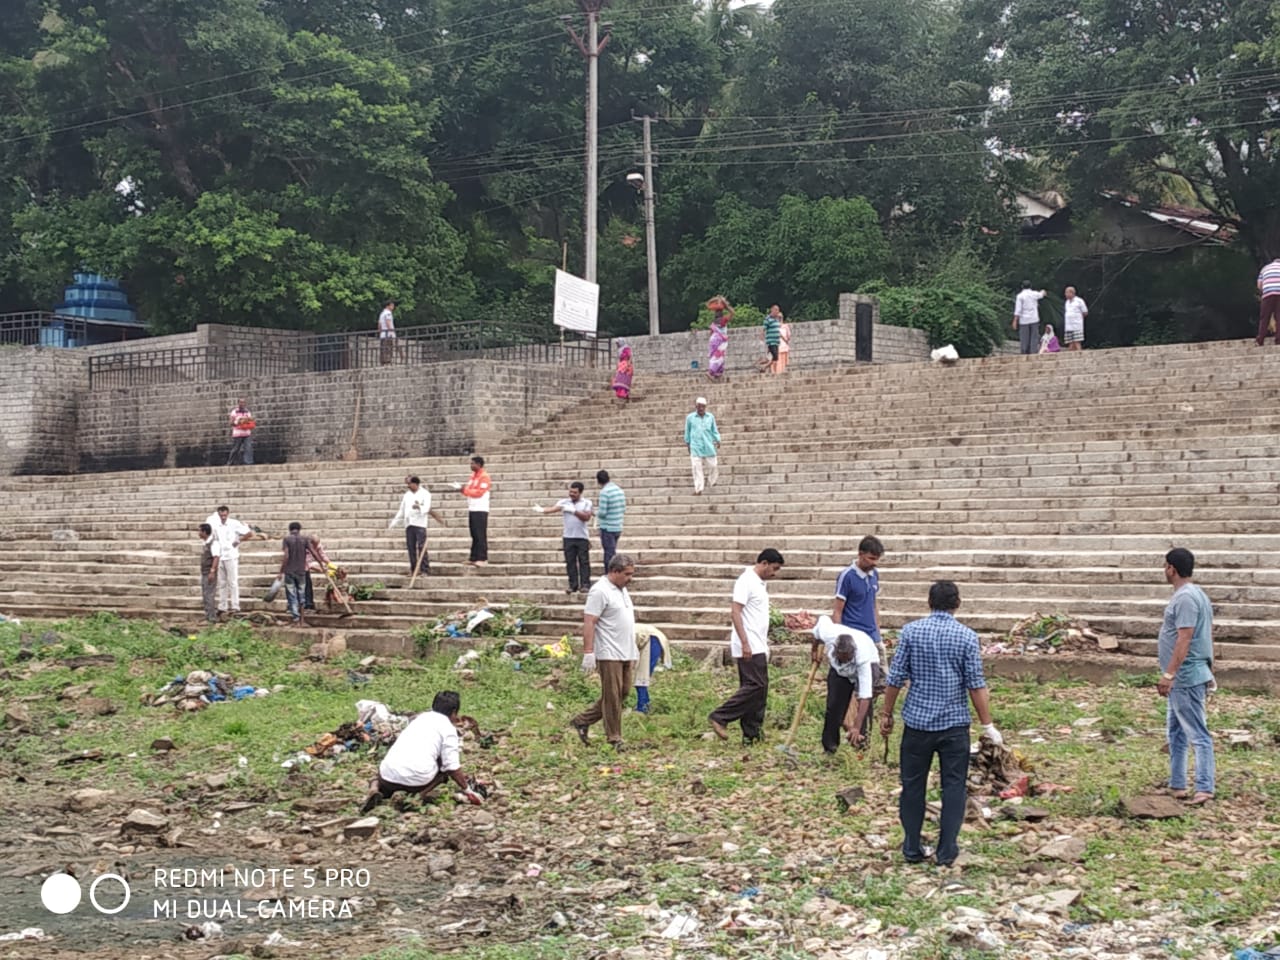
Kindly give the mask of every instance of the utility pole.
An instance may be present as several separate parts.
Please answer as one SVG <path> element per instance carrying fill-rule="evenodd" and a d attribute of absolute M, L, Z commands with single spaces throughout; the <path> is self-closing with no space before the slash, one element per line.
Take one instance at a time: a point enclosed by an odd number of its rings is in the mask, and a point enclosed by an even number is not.
<path fill-rule="evenodd" d="M 601 10 L 609 4 L 610 0 L 578 0 L 580 8 L 587 18 L 587 32 L 585 40 L 576 33 L 568 17 L 563 17 L 567 30 L 588 64 L 586 115 L 586 172 L 584 278 L 592 283 L 597 281 L 598 200 L 598 58 L 610 39 L 607 31 L 602 41 L 599 36 L 599 15 Z"/>
<path fill-rule="evenodd" d="M 655 205 L 651 137 L 651 116 L 645 115 L 643 121 L 644 197 L 648 280 L 649 334 L 655 336 L 660 333 L 658 277 L 655 224 Z"/>

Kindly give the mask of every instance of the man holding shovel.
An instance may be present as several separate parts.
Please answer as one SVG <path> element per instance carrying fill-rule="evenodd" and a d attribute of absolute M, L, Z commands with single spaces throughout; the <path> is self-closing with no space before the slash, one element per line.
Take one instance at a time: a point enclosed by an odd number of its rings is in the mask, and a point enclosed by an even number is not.
<path fill-rule="evenodd" d="M 768 690 L 768 661 L 769 599 L 765 582 L 775 577 L 784 564 L 784 558 L 777 549 L 767 548 L 759 554 L 754 565 L 746 568 L 736 581 L 732 595 L 731 617 L 733 625 L 730 642 L 730 652 L 737 665 L 740 687 L 731 697 L 709 715 L 709 722 L 716 736 L 723 741 L 728 739 L 727 725 L 735 720 L 740 721 L 745 745 L 762 740 Z"/>

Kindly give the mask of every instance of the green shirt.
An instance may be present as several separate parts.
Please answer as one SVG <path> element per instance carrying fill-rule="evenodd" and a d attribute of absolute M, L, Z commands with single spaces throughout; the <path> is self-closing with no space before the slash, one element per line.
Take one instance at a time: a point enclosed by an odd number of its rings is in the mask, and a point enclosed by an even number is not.
<path fill-rule="evenodd" d="M 714 416 L 709 411 L 700 416 L 695 410 L 686 417 L 684 441 L 689 447 L 691 454 L 698 457 L 717 457 L 715 444 L 721 440 Z"/>
<path fill-rule="evenodd" d="M 766 344 L 772 346 L 781 344 L 781 322 L 780 318 L 770 316 L 766 316 L 763 323 L 764 327 L 765 339 Z"/>
<path fill-rule="evenodd" d="M 624 491 L 615 483 L 611 481 L 601 488 L 596 505 L 596 513 L 599 530 L 615 533 L 621 533 L 623 528 L 623 522 L 626 506 L 626 499 Z"/>

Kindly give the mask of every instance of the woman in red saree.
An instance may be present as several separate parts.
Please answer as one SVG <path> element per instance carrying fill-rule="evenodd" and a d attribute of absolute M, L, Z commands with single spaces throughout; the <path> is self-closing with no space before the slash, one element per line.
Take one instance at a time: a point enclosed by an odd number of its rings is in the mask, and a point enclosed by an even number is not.
<path fill-rule="evenodd" d="M 632 352 L 631 347 L 621 340 L 617 366 L 611 385 L 617 399 L 625 401 L 629 400 L 634 370 L 631 358 Z"/>

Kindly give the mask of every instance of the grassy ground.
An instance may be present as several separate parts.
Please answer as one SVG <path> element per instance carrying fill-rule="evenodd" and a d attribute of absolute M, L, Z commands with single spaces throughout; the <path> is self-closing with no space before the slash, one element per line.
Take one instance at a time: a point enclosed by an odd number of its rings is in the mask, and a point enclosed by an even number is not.
<path fill-rule="evenodd" d="M 677 670 L 654 677 L 652 714 L 624 718 L 629 753 L 580 744 L 565 723 L 595 695 L 573 660 L 511 662 L 490 651 L 464 675 L 451 669 L 457 651 L 418 662 L 381 662 L 354 679 L 358 655 L 319 664 L 244 627 L 220 627 L 188 638 L 143 622 L 101 617 L 57 624 L 0 625 L 0 701 L 29 711 L 30 724 L 0 730 L 0 849 L 16 867 L 0 880 L 2 902 L 18 904 L 4 930 L 39 925 L 51 939 L 22 954 L 119 956 L 163 944 L 176 955 L 208 956 L 215 944 L 177 945 L 185 922 L 153 918 L 153 868 L 218 864 L 368 869 L 368 888 L 327 890 L 334 898 L 356 898 L 352 919 L 279 922 L 226 918 L 218 952 L 292 951 L 259 946 L 277 928 L 311 955 L 410 960 L 448 955 L 483 958 L 706 956 L 773 957 L 1215 957 L 1274 936 L 1280 922 L 1280 787 L 1276 757 L 1280 717 L 1267 698 L 1223 690 L 1211 704 L 1211 727 L 1251 732 L 1252 750 L 1218 749 L 1218 802 L 1174 821 L 1133 821 L 1121 815 L 1124 798 L 1149 791 L 1164 777 L 1163 706 L 1146 676 L 1122 686 L 993 682 L 993 709 L 1009 743 L 1035 763 L 1034 779 L 1069 785 L 1073 792 L 1035 799 L 1050 815 L 1038 824 L 1002 818 L 999 800 L 986 800 L 991 822 L 967 825 L 960 842 L 972 861 L 961 870 L 904 866 L 897 855 L 896 770 L 882 763 L 878 736 L 872 755 L 824 757 L 819 746 L 822 686 L 809 699 L 792 763 L 779 750 L 808 670 L 795 653 L 772 670 L 768 743 L 752 748 L 704 740 L 707 713 L 734 685 L 730 671 L 677 658 Z M 355 815 L 375 759 L 359 754 L 285 771 L 280 762 L 353 716 L 356 699 L 373 698 L 405 711 L 426 709 L 437 689 L 459 689 L 464 710 L 498 738 L 491 750 L 466 739 L 463 765 L 497 790 L 485 808 L 384 804 L 378 839 L 343 839 L 340 827 Z M 85 879 L 113 864 L 132 878 L 135 901 L 109 924 L 85 909 L 61 918 L 39 909 L 39 883 L 50 870 L 70 865 Z M 278 693 L 185 715 L 139 702 L 174 676 L 196 668 L 218 670 Z M 171 828 L 156 837 L 130 838 L 118 827 L 135 806 L 165 815 Z M 80 815 L 61 810 L 65 797 L 85 785 L 115 791 L 107 804 Z M 1079 863 L 1038 858 L 1033 851 L 1061 834 L 1085 841 Z M 1031 895 L 1069 889 L 1081 896 L 1061 914 L 1019 903 Z M 68 669 L 65 658 L 91 652 L 114 655 L 114 664 Z M 87 696 L 107 699 L 117 712 L 87 717 L 77 710 Z M 834 794 L 856 784 L 866 799 L 840 814 Z M 293 806 L 301 798 L 341 800 L 335 811 L 307 812 Z M 677 940 L 658 936 L 682 915 L 698 927 Z M 102 753 L 95 761 L 57 763 L 85 749 Z M 150 742 L 166 735 L 176 749 L 157 754 Z M 226 786 L 210 787 L 207 777 L 228 773 Z"/>

